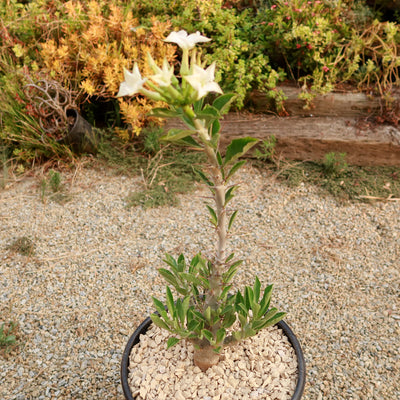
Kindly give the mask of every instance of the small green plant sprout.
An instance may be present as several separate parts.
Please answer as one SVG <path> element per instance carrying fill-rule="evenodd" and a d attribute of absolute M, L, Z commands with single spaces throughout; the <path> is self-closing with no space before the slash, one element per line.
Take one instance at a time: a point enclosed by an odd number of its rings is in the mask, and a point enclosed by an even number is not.
<path fill-rule="evenodd" d="M 40 180 L 39 188 L 41 201 L 45 203 L 49 199 L 58 203 L 63 204 L 69 201 L 72 197 L 72 195 L 64 190 L 62 174 L 58 171 L 51 169 L 48 174 L 48 176 L 44 177 Z"/>
<path fill-rule="evenodd" d="M 263 161 L 271 161 L 273 158 L 275 154 L 276 146 L 276 138 L 273 134 L 267 138 L 268 139 L 262 141 L 260 150 L 258 147 L 255 151 L 255 157 L 260 160 Z"/>
<path fill-rule="evenodd" d="M 340 176 L 347 171 L 348 167 L 346 160 L 346 153 L 329 152 L 324 156 L 323 163 L 323 167 L 325 174 L 332 176 Z"/>
<path fill-rule="evenodd" d="M 4 349 L 6 353 L 10 352 L 12 348 L 16 345 L 17 340 L 15 335 L 17 328 L 17 324 L 11 321 L 7 323 L 1 323 L 0 326 L 0 348 Z"/>
<path fill-rule="evenodd" d="M 188 262 L 182 254 L 175 258 L 167 253 L 164 260 L 168 267 L 158 270 L 168 284 L 166 291 L 166 304 L 153 297 L 153 301 L 157 312 L 151 315 L 152 323 L 172 333 L 167 343 L 168 348 L 184 338 L 194 343 L 194 363 L 204 371 L 218 363 L 224 347 L 256 334 L 259 330 L 279 322 L 286 314 L 270 307 L 272 285 L 262 289 L 259 279 L 255 278 L 254 285 L 234 292 L 232 282 L 242 262 L 227 250 L 227 239 L 238 211 L 228 207 L 239 186 L 231 181 L 246 161 L 239 159 L 257 143 L 256 139 L 248 137 L 234 139 L 227 147 L 224 155 L 219 151 L 220 121 L 234 99 L 234 94 L 224 94 L 214 79 L 215 63 L 205 68 L 194 45 L 211 40 L 198 33 L 190 34 L 182 30 L 170 34 L 164 41 L 178 44 L 182 51 L 182 58 L 179 74 L 175 76 L 173 67 L 165 60 L 161 69 L 148 55 L 148 63 L 154 75 L 142 78 L 136 62 L 132 73 L 125 69 L 125 81 L 121 84 L 118 96 L 140 94 L 166 103 L 167 107 L 153 109 L 150 115 L 163 118 L 179 118 L 185 125 L 186 129 L 172 129 L 161 139 L 166 142 L 182 143 L 202 150 L 207 157 L 209 165 L 207 170 L 198 170 L 197 174 L 211 192 L 212 205 L 206 204 L 212 226 L 216 233 L 214 257 L 206 258 L 199 253 Z M 210 92 L 220 95 L 208 102 Z M 175 298 L 171 287 L 179 295 Z"/>
<path fill-rule="evenodd" d="M 61 187 L 61 176 L 60 172 L 52 170 L 50 170 L 49 175 L 49 182 L 51 190 L 55 193 L 59 192 Z"/>

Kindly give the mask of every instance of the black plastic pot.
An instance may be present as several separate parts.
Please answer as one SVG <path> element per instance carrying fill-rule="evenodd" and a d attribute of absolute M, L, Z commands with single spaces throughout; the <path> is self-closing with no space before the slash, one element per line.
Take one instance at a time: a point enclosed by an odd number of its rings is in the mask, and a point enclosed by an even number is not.
<path fill-rule="evenodd" d="M 69 126 L 68 134 L 58 141 L 61 144 L 65 144 L 72 148 L 74 152 L 79 153 L 87 153 L 96 154 L 97 152 L 98 140 L 93 130 L 91 125 L 79 114 L 77 110 L 73 109 L 68 109 L 66 113 L 69 120 L 73 122 Z"/>
<path fill-rule="evenodd" d="M 147 317 L 138 327 L 130 338 L 124 350 L 121 365 L 121 382 L 126 400 L 135 400 L 137 396 L 133 396 L 128 383 L 129 369 L 129 359 L 132 348 L 139 343 L 141 334 L 145 334 L 152 323 L 151 318 Z M 299 341 L 289 326 L 284 321 L 280 321 L 277 325 L 284 333 L 287 337 L 293 348 L 294 348 L 297 359 L 298 367 L 298 379 L 294 394 L 292 395 L 291 400 L 300 400 L 303 394 L 304 390 L 306 374 L 306 369 L 304 357 Z"/>

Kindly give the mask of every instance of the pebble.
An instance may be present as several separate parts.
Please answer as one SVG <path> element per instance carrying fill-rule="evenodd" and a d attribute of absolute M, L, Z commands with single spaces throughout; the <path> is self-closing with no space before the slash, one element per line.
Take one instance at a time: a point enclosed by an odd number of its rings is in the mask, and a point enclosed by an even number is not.
<path fill-rule="evenodd" d="M 151 295 L 165 300 L 165 283 L 156 272 L 166 251 L 176 256 L 183 251 L 189 258 L 201 250 L 204 254 L 214 248 L 213 231 L 207 224 L 208 216 L 203 203 L 206 192 L 201 190 L 180 197 L 181 206 L 156 209 L 126 208 L 126 195 L 141 189 L 141 177 L 120 176 L 109 170 L 78 168 L 75 172 L 63 172 L 64 184 L 72 199 L 63 205 L 49 199 L 43 202 L 40 193 L 40 176 L 27 177 L 0 190 L 0 322 L 14 320 L 20 324 L 18 333 L 22 346 L 5 357 L 0 356 L 0 398 L 5 400 L 26 399 L 111 399 L 122 398 L 119 374 L 119 365 L 126 342 L 141 321 L 153 311 Z M 398 294 L 400 290 L 400 202 L 340 204 L 328 196 L 320 197 L 317 188 L 307 185 L 291 188 L 279 183 L 272 176 L 248 166 L 239 174 L 241 185 L 230 207 L 240 209 L 230 237 L 230 249 L 245 262 L 235 281 L 235 287 L 252 284 L 257 273 L 263 285 L 274 283 L 274 291 L 271 304 L 288 313 L 286 319 L 302 344 L 307 364 L 307 383 L 303 400 L 351 398 L 382 400 L 400 398 L 398 348 L 400 329 Z M 236 394 L 249 397 L 260 388 L 239 393 L 241 376 L 230 375 L 224 392 L 212 395 L 202 388 L 203 397 L 233 399 Z M 35 254 L 28 258 L 7 249 L 14 239 L 29 236 L 35 243 Z M 275 381 L 269 373 L 262 373 L 262 389 Z M 263 357 L 272 365 L 276 360 L 273 354 L 252 352 Z M 166 367 L 175 354 L 168 353 Z M 152 398 L 167 399 L 161 392 Z M 271 393 L 262 392 L 261 396 L 273 398 Z M 275 395 L 278 400 L 283 395 L 278 391 Z"/>

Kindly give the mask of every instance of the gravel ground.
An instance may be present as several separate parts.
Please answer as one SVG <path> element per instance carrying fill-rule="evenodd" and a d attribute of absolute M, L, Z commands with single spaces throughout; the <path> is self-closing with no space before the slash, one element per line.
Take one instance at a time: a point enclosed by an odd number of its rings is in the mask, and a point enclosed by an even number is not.
<path fill-rule="evenodd" d="M 212 244 L 212 232 L 207 225 L 201 190 L 181 197 L 181 207 L 144 210 L 139 207 L 127 209 L 125 199 L 129 192 L 140 189 L 140 178 L 117 176 L 106 170 L 80 169 L 70 175 L 64 174 L 66 191 L 73 197 L 64 204 L 40 196 L 39 178 L 26 179 L 0 191 L 0 321 L 18 321 L 21 346 L 7 357 L 0 357 L 0 399 L 123 399 L 119 376 L 119 367 L 124 346 L 137 325 L 152 311 L 151 296 L 163 297 L 164 285 L 156 270 L 164 253 L 193 255 L 201 249 L 205 254 Z M 339 205 L 333 199 L 320 197 L 314 187 L 302 186 L 292 189 L 277 183 L 273 178 L 249 167 L 241 173 L 242 185 L 234 204 L 240 211 L 231 240 L 232 249 L 246 262 L 237 279 L 239 285 L 252 283 L 256 273 L 265 284 L 275 283 L 273 304 L 289 313 L 286 319 L 302 343 L 307 365 L 307 383 L 304 399 L 400 399 L 400 202 Z M 24 256 L 8 248 L 17 238 L 30 237 L 35 245 L 35 254 Z"/>

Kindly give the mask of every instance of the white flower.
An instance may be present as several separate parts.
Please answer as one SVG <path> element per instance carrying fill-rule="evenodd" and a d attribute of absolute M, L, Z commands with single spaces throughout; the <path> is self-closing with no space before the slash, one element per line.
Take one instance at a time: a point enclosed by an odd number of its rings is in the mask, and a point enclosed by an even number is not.
<path fill-rule="evenodd" d="M 184 76 L 184 80 L 185 78 L 193 88 L 197 91 L 198 95 L 197 100 L 203 97 L 210 92 L 223 93 L 219 85 L 214 81 L 215 65 L 215 61 L 205 70 L 197 65 L 193 65 L 193 74 Z"/>
<path fill-rule="evenodd" d="M 189 50 L 194 48 L 196 43 L 207 42 L 212 40 L 204 36 L 203 36 L 198 32 L 189 35 L 186 31 L 182 30 L 178 32 L 171 32 L 167 38 L 163 41 L 175 43 L 182 49 L 185 50 Z"/>
<path fill-rule="evenodd" d="M 120 84 L 120 88 L 117 97 L 120 97 L 128 95 L 133 95 L 139 92 L 142 88 L 147 79 L 146 78 L 142 79 L 137 63 L 135 63 L 133 69 L 132 73 L 128 71 L 128 70 L 124 68 L 124 77 L 125 81 Z"/>
<path fill-rule="evenodd" d="M 174 67 L 169 65 L 166 59 L 164 59 L 162 69 L 158 68 L 160 67 L 155 66 L 155 70 L 157 71 L 157 74 L 151 76 L 150 78 L 161 87 L 167 87 L 171 85 L 171 81 L 172 77 L 174 74 Z"/>

